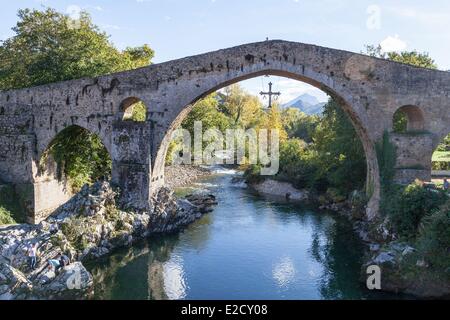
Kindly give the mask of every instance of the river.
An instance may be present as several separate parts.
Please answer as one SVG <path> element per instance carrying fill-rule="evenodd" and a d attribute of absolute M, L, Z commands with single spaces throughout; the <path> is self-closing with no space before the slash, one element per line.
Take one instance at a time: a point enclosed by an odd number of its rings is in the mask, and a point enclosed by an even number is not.
<path fill-rule="evenodd" d="M 132 247 L 120 250 L 88 267 L 94 276 L 95 284 L 95 299 L 289 299 L 346 299 L 399 298 L 399 296 L 369 292 L 359 280 L 361 263 L 363 255 L 363 246 L 347 221 L 335 214 L 325 213 L 296 204 L 276 202 L 256 196 L 241 186 L 231 183 L 233 172 L 225 171 L 202 180 L 193 186 L 196 192 L 210 192 L 216 194 L 219 204 L 215 210 L 177 234 L 153 237 Z M 194 191 L 190 188 L 177 190 L 179 194 Z"/>

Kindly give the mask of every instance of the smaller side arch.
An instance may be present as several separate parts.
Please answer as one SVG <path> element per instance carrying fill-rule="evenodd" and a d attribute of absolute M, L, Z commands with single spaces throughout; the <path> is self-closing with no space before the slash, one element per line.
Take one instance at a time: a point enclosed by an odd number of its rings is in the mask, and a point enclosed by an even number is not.
<path fill-rule="evenodd" d="M 141 122 L 145 122 L 147 119 L 148 108 L 147 107 L 143 100 L 137 97 L 133 96 L 125 99 L 121 102 L 119 110 L 119 120 L 130 121 Z"/>
<path fill-rule="evenodd" d="M 412 105 L 406 105 L 397 109 L 393 117 L 393 131 L 397 133 L 414 132 L 421 132 L 425 131 L 425 119 L 423 111 L 418 106 Z"/>

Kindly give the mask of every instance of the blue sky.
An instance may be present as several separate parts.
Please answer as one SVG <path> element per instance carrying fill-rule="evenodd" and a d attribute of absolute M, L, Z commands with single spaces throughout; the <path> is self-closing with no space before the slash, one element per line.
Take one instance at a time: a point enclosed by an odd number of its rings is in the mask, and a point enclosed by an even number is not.
<path fill-rule="evenodd" d="M 4 39 L 12 35 L 11 27 L 16 24 L 16 13 L 19 8 L 48 6 L 67 13 L 75 12 L 74 8 L 83 8 L 92 14 L 94 22 L 111 35 L 111 40 L 120 48 L 149 44 L 156 52 L 155 63 L 251 42 L 266 40 L 266 37 L 314 44 L 357 52 L 363 50 L 365 44 L 382 44 L 386 51 L 415 49 L 428 52 L 436 61 L 440 69 L 450 70 L 450 1 L 439 0 L 421 1 L 413 0 L 409 1 L 292 0 L 92 0 L 18 0 L 14 1 L 2 1 L 0 16 L 0 39 Z M 286 101 L 302 93 L 307 92 L 317 96 L 322 101 L 325 96 L 313 88 L 302 83 L 272 77 L 276 90 L 283 91 L 282 102 Z M 269 78 L 248 80 L 244 85 L 250 92 L 257 93 L 269 82 Z"/>

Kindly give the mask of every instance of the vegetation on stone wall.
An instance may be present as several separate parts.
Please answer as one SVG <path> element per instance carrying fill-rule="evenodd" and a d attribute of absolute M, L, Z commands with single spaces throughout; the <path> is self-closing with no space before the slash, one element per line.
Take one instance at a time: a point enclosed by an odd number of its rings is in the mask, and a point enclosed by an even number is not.
<path fill-rule="evenodd" d="M 449 279 L 450 257 L 448 250 L 450 246 L 450 198 L 447 192 L 431 188 L 418 181 L 407 186 L 395 184 L 393 179 L 395 174 L 395 148 L 389 140 L 389 134 L 385 133 L 382 140 L 377 146 L 377 153 L 381 176 L 381 215 L 387 219 L 389 228 L 397 240 L 405 242 L 413 246 L 416 250 L 410 259 L 404 259 L 401 263 L 402 267 L 412 270 L 413 277 L 417 269 L 416 262 L 420 260 L 431 265 L 431 269 L 426 272 L 430 274 L 435 274 L 439 277 L 443 276 Z"/>

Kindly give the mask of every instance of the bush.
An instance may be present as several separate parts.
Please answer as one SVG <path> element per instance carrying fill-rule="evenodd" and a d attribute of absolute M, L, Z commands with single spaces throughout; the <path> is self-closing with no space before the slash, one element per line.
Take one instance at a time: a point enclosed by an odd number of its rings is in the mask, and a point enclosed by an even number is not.
<path fill-rule="evenodd" d="M 59 169 L 64 171 L 59 174 L 61 179 L 64 175 L 68 180 L 74 193 L 79 192 L 83 185 L 92 183 L 99 180 L 108 179 L 111 173 L 112 161 L 107 150 L 99 136 L 81 127 L 75 126 L 71 126 L 60 132 L 52 142 L 42 160 L 42 164 L 44 164 L 47 156 L 52 155 L 57 164 Z"/>
<path fill-rule="evenodd" d="M 2 185 L 0 188 L 0 225 L 5 224 L 9 224 L 20 223 L 25 222 L 25 214 L 24 216 L 25 211 L 20 204 L 20 201 L 14 189 L 11 185 Z"/>
<path fill-rule="evenodd" d="M 429 214 L 423 220 L 421 226 L 420 235 L 417 241 L 417 246 L 419 254 L 429 262 L 437 269 L 445 271 L 450 275 L 450 200 L 447 200 L 446 204 L 442 206 L 439 210 Z"/>
<path fill-rule="evenodd" d="M 16 222 L 12 217 L 10 212 L 4 208 L 2 207 L 0 207 L 0 225 L 4 225 L 15 224 Z"/>
<path fill-rule="evenodd" d="M 386 195 L 387 198 L 385 204 L 384 209 L 389 217 L 393 228 L 398 235 L 409 239 L 413 238 L 417 235 L 419 227 L 424 217 L 431 212 L 438 210 L 440 206 L 444 204 L 448 197 L 444 192 L 425 188 L 419 184 L 412 184 L 406 187 L 402 186 L 396 186 L 391 188 L 391 193 Z"/>
<path fill-rule="evenodd" d="M 261 166 L 259 165 L 250 165 L 244 173 L 244 177 L 247 183 L 252 184 L 256 184 L 264 180 L 263 176 L 261 176 Z"/>

